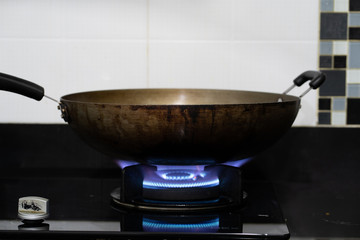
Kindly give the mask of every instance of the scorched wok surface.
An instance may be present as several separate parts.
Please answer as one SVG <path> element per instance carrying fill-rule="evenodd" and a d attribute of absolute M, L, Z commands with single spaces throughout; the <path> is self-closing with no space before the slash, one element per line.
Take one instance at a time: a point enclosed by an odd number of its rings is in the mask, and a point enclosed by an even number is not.
<path fill-rule="evenodd" d="M 195 164 L 218 163 L 245 158 L 253 155 L 267 148 L 285 133 L 291 126 L 296 117 L 300 103 L 300 98 L 288 95 L 256 92 L 221 90 L 188 89 L 138 89 L 134 90 L 115 90 L 77 93 L 64 96 L 60 100 L 66 106 L 71 127 L 78 133 L 83 140 L 95 148 L 118 159 L 160 164 Z"/>

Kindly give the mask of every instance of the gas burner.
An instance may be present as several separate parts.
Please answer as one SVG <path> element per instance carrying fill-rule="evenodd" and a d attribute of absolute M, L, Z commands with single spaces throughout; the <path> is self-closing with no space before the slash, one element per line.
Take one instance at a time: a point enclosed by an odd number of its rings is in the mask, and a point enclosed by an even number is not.
<path fill-rule="evenodd" d="M 163 179 L 166 180 L 180 181 L 185 180 L 196 180 L 196 177 L 194 173 L 192 173 L 186 169 L 184 170 L 177 170 L 161 171 L 157 171 L 158 175 L 159 173 Z"/>
<path fill-rule="evenodd" d="M 143 187 L 143 198 L 145 199 L 171 201 L 191 201 L 213 199 L 219 198 L 219 180 L 216 171 L 204 170 L 204 166 L 156 166 L 156 170 L 152 171 L 149 170 L 144 172 Z"/>
<path fill-rule="evenodd" d="M 184 211 L 189 212 L 208 211 L 231 207 L 235 205 L 231 198 L 227 198 L 222 196 L 216 199 L 199 201 L 194 200 L 182 201 L 173 201 L 157 200 L 153 200 L 145 199 L 141 197 L 132 199 L 131 202 L 125 202 L 121 200 L 121 189 L 117 187 L 111 194 L 113 202 L 113 206 L 116 210 L 118 207 L 122 208 L 135 209 L 143 211 L 147 211 L 160 212 L 164 211 L 169 212 L 180 212 Z"/>
<path fill-rule="evenodd" d="M 131 163 L 127 162 L 126 164 L 121 163 L 122 169 L 122 183 L 121 187 L 114 190 L 111 195 L 114 203 L 118 206 L 128 208 L 133 208 L 141 210 L 160 211 L 188 211 L 211 210 L 241 205 L 243 201 L 243 195 L 241 180 L 241 172 L 239 167 L 239 163 L 228 165 L 196 165 L 184 166 L 162 165 L 144 165 Z M 241 161 L 241 165 L 245 161 Z"/>

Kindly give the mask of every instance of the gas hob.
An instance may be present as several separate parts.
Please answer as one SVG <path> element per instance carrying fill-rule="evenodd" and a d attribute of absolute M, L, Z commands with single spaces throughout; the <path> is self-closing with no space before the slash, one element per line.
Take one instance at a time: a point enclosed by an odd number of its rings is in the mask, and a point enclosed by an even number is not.
<path fill-rule="evenodd" d="M 244 180 L 243 187 L 246 197 L 243 204 L 233 207 L 207 211 L 179 211 L 175 212 L 161 211 L 145 211 L 134 209 L 124 208 L 113 202 L 110 193 L 120 185 L 119 170 L 86 171 L 48 172 L 34 169 L 31 173 L 27 172 L 8 173 L 3 175 L 0 180 L 0 189 L 3 196 L 0 200 L 2 208 L 0 215 L 0 234 L 1 238 L 16 239 L 62 238 L 93 239 L 103 238 L 110 239 L 138 239 L 146 237 L 152 239 L 207 239 L 212 238 L 229 239 L 270 238 L 289 239 L 289 232 L 278 205 L 270 183 L 264 180 Z M 44 222 L 31 225 L 23 223 L 18 217 L 18 199 L 25 196 L 33 196 L 35 195 L 49 199 L 49 216 Z"/>

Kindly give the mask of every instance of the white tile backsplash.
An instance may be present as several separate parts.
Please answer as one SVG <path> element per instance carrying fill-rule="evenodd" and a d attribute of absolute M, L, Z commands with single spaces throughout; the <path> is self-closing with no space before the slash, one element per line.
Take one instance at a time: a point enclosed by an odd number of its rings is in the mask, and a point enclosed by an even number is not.
<path fill-rule="evenodd" d="M 24 0 L 2 0 L 0 6 L 0 71 L 28 79 L 44 86 L 47 94 L 57 98 L 72 92 L 102 89 L 121 88 L 172 87 L 236 89 L 274 92 L 281 92 L 291 84 L 292 79 L 305 70 L 317 68 L 318 9 L 319 5 L 317 1 L 309 0 L 298 1 L 294 0 L 124 0 L 93 0 L 65 1 L 53 0 L 46 1 Z M 0 117 L 0 122 L 22 122 L 51 123 L 62 122 L 55 104 L 45 99 L 39 102 L 10 93 L 0 92 L 0 107 L 3 113 Z M 317 93 L 313 91 L 302 100 L 302 106 L 295 125 L 316 125 L 317 103 Z M 303 89 L 293 92 L 297 95 Z"/>
<path fill-rule="evenodd" d="M 212 42 L 208 41 L 204 42 L 199 41 L 175 42 L 156 42 L 150 42 L 150 64 L 149 71 L 150 87 L 154 88 L 158 87 L 177 88 L 231 88 L 231 58 L 232 44 L 229 42 Z"/>
<path fill-rule="evenodd" d="M 0 53 L 1 72 L 11 74 L 37 83 L 45 88 L 45 94 L 57 99 L 64 95 L 75 92 L 106 89 L 137 88 L 143 88 L 147 86 L 146 73 L 146 41 L 140 41 L 85 40 L 74 40 L 70 41 L 58 40 L 30 40 L 26 39 L 18 40 L 0 39 Z M 0 122 L 63 122 L 58 113 L 55 114 L 48 110 L 53 107 L 56 113 L 56 105 L 48 100 L 44 99 L 38 103 L 33 100 L 18 96 L 14 94 L 3 94 L 6 92 L 0 92 L 0 108 L 7 114 L 0 114 Z"/>
<path fill-rule="evenodd" d="M 118 39 L 140 39 L 145 40 L 147 32 L 147 7 L 146 0 L 107 0 L 103 1 L 97 0 L 79 0 L 75 1 L 69 0 L 50 0 L 46 1 L 26 0 L 20 0 L 16 1 L 8 0 L 2 0 L 0 3 L 0 37 L 17 38 L 80 38 L 84 39 L 93 38 Z"/>
<path fill-rule="evenodd" d="M 234 43 L 234 47 L 232 52 L 231 88 L 237 89 L 281 93 L 291 86 L 294 79 L 306 69 L 313 69 L 316 64 L 317 44 L 314 42 L 272 42 L 266 41 L 260 42 L 251 41 L 247 42 L 238 42 Z M 302 107 L 299 112 L 294 125 L 314 125 L 316 120 L 317 104 L 317 96 L 316 91 L 312 91 L 302 99 Z M 308 88 L 307 83 L 303 86 L 295 89 L 288 94 L 298 96 Z"/>
<path fill-rule="evenodd" d="M 317 39 L 318 35 L 318 15 L 319 5 L 318 1 L 310 0 L 270 0 L 233 0 L 232 13 L 233 18 L 232 22 L 233 26 L 233 35 L 235 40 L 257 40 L 261 41 L 265 40 L 294 41 L 313 41 Z"/>
<path fill-rule="evenodd" d="M 149 36 L 151 40 L 208 40 L 230 40 L 232 36 L 232 9 L 231 7 L 233 0 L 177 0 L 150 0 L 149 11 L 149 19 L 150 31 Z"/>
<path fill-rule="evenodd" d="M 276 41 L 262 41 L 260 42 L 252 41 L 246 42 L 234 42 L 231 53 L 232 65 L 231 74 L 232 72 L 232 88 L 263 91 L 282 92 L 288 88 L 292 84 L 292 80 L 306 69 L 312 69 L 316 62 L 317 46 L 316 42 L 302 42 L 286 41 L 282 42 Z M 295 93 L 298 91 L 295 88 Z"/>

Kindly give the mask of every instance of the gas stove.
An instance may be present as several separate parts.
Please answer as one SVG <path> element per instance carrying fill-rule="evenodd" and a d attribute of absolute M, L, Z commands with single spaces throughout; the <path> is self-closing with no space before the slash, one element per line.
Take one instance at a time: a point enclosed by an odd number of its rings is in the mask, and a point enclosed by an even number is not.
<path fill-rule="evenodd" d="M 161 211 L 172 212 L 189 212 L 211 210 L 216 210 L 242 205 L 246 195 L 242 188 L 242 180 L 240 167 L 251 159 L 244 159 L 237 161 L 229 162 L 221 164 L 195 165 L 158 165 L 140 164 L 136 162 L 124 161 L 116 161 L 122 170 L 122 179 L 120 187 L 114 190 L 111 195 L 115 203 L 122 207 L 141 210 L 145 211 L 148 210 L 157 212 Z"/>
<path fill-rule="evenodd" d="M 138 164 L 133 162 L 117 161 L 120 169 L 97 170 L 72 170 L 64 171 L 60 169 L 49 171 L 42 169 L 18 169 L 16 173 L 6 172 L 0 178 L 0 188 L 2 195 L 0 202 L 3 209 L 0 213 L 0 237 L 11 239 L 68 238 L 85 239 L 141 239 L 145 238 L 156 239 L 262 239 L 289 239 L 289 232 L 282 215 L 270 182 L 263 179 L 247 179 L 242 177 L 242 167 L 249 159 L 217 165 L 185 166 L 155 166 Z M 38 197 L 48 200 L 49 217 L 44 220 L 20 220 L 18 213 L 19 199 L 27 196 L 31 198 Z M 27 200 L 24 206 L 32 207 Z"/>

